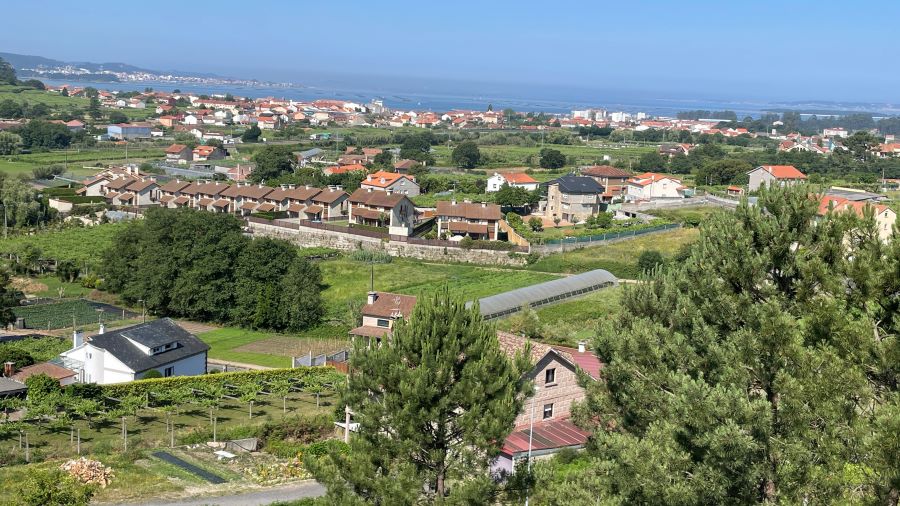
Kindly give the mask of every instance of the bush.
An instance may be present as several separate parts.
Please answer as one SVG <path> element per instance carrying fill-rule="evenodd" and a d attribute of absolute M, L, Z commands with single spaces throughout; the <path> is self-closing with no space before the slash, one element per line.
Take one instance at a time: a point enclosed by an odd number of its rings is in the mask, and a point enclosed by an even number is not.
<path fill-rule="evenodd" d="M 392 262 L 393 257 L 387 252 L 380 250 L 355 250 L 350 253 L 347 256 L 350 260 L 367 263 L 387 264 Z"/>
<path fill-rule="evenodd" d="M 664 259 L 661 253 L 656 250 L 646 250 L 641 253 L 638 259 L 638 266 L 643 273 L 647 273 L 664 264 Z"/>
<path fill-rule="evenodd" d="M 143 378 L 141 379 L 152 379 L 159 378 L 163 377 L 162 373 L 155 369 L 153 369 L 144 374 Z"/>
<path fill-rule="evenodd" d="M 467 249 L 477 249 L 501 251 L 510 251 L 514 249 L 516 245 L 503 241 L 474 240 L 467 236 L 460 241 L 460 247 Z"/>

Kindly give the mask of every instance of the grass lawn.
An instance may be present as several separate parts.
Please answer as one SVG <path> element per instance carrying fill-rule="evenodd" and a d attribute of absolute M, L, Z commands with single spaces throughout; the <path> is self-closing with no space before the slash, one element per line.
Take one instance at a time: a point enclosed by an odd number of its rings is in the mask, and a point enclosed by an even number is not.
<path fill-rule="evenodd" d="M 593 143 L 589 145 L 560 145 L 544 144 L 545 148 L 556 149 L 568 157 L 575 157 L 575 165 L 588 165 L 598 163 L 604 163 L 603 158 L 606 154 L 614 160 L 637 160 L 642 154 L 656 150 L 655 146 L 625 145 L 606 143 Z M 488 168 L 522 166 L 528 165 L 529 157 L 537 161 L 542 146 L 538 145 L 531 147 L 508 145 L 490 145 L 478 146 L 481 153 L 491 161 L 482 167 Z M 454 166 L 451 160 L 452 149 L 445 145 L 433 146 L 433 154 L 435 158 L 436 166 Z"/>
<path fill-rule="evenodd" d="M 23 292 L 27 295 L 34 295 L 38 297 L 51 298 L 58 298 L 62 288 L 62 297 L 87 297 L 94 289 L 84 287 L 79 283 L 62 282 L 58 277 L 51 275 L 46 275 L 27 280 L 22 286 Z"/>
<path fill-rule="evenodd" d="M 698 206 L 692 207 L 673 208 L 669 209 L 663 208 L 647 211 L 647 213 L 677 223 L 683 223 L 691 225 L 698 225 L 708 217 L 716 213 L 723 212 L 731 212 L 722 207 L 714 206 Z"/>
<path fill-rule="evenodd" d="M 315 356 L 319 353 L 336 351 L 347 343 L 349 326 L 322 325 L 303 333 L 290 335 L 256 331 L 234 327 L 226 327 L 197 335 L 210 346 L 209 358 L 255 364 L 268 367 L 281 368 L 291 367 L 291 356 L 300 356 L 312 351 Z"/>
<path fill-rule="evenodd" d="M 451 292 L 467 300 L 479 298 L 530 285 L 556 279 L 554 275 L 523 270 L 501 269 L 464 264 L 427 263 L 417 260 L 394 258 L 390 264 L 375 264 L 374 269 L 375 290 L 393 292 L 417 296 L 434 291 L 446 283 L 450 288 Z M 326 289 L 323 294 L 330 316 L 339 318 L 346 313 L 349 303 L 362 303 L 369 288 L 371 265 L 343 258 L 320 262 Z"/>
<path fill-rule="evenodd" d="M 75 227 L 58 230 L 49 230 L 30 235 L 14 236 L 0 242 L 0 253 L 17 253 L 27 244 L 32 244 L 41 250 L 42 258 L 50 258 L 58 260 L 72 260 L 82 267 L 96 268 L 100 262 L 100 256 L 103 251 L 113 244 L 115 233 L 126 225 L 119 223 L 111 223 L 87 227 Z"/>
<path fill-rule="evenodd" d="M 699 234 L 699 230 L 692 228 L 681 228 L 670 231 L 649 234 L 635 238 L 604 245 L 579 249 L 547 255 L 527 268 L 531 270 L 564 273 L 580 273 L 595 269 L 604 269 L 621 278 L 630 279 L 637 278 L 640 274 L 637 264 L 638 255 L 645 250 L 658 250 L 666 257 L 674 255 L 682 245 L 696 240 Z"/>

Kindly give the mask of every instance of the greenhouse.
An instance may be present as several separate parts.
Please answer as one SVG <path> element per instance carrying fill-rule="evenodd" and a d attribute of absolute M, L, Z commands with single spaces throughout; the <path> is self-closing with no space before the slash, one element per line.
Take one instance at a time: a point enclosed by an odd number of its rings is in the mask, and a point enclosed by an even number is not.
<path fill-rule="evenodd" d="M 608 271 L 599 269 L 526 287 L 479 299 L 480 311 L 486 320 L 498 318 L 518 312 L 526 305 L 535 308 L 587 294 L 603 288 L 618 285 L 618 279 Z"/>

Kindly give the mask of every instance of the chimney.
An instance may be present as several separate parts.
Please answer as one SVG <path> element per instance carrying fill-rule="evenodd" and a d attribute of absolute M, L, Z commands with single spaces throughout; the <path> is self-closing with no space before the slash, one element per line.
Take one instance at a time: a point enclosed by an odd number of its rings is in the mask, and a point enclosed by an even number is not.
<path fill-rule="evenodd" d="M 307 190 L 311 189 L 311 187 L 308 183 L 307 185 L 306 183 L 305 188 Z"/>
<path fill-rule="evenodd" d="M 586 349 L 586 345 L 585 341 L 579 341 L 578 344 L 578 352 L 581 353 L 585 353 Z"/>
<path fill-rule="evenodd" d="M 385 190 L 388 196 L 392 195 L 393 191 L 391 188 L 388 188 Z"/>
<path fill-rule="evenodd" d="M 486 207 L 486 202 L 481 202 L 481 207 L 484 208 Z"/>
<path fill-rule="evenodd" d="M 453 206 L 457 205 L 457 201 L 455 197 L 454 196 L 451 200 L 451 205 L 453 205 Z"/>
<path fill-rule="evenodd" d="M 15 372 L 15 366 L 14 362 L 8 361 L 3 364 L 4 365 L 3 370 L 3 375 L 6 377 L 11 377 Z"/>
<path fill-rule="evenodd" d="M 76 348 L 80 347 L 83 343 L 83 334 L 76 330 L 74 331 L 73 332 L 73 349 Z"/>
<path fill-rule="evenodd" d="M 372 192 L 372 188 L 370 187 L 368 187 L 367 189 L 366 187 L 367 193 L 371 193 Z"/>
<path fill-rule="evenodd" d="M 373 291 L 369 291 L 367 295 L 367 304 L 371 305 L 372 304 L 376 301 L 378 297 L 377 292 Z"/>
<path fill-rule="evenodd" d="M 101 335 L 105 333 L 105 325 L 104 323 L 100 323 L 99 330 L 98 334 Z"/>

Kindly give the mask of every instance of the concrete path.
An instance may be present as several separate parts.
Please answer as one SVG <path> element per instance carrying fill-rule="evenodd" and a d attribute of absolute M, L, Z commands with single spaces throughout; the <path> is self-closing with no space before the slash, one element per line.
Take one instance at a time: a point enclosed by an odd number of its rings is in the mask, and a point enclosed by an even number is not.
<path fill-rule="evenodd" d="M 190 498 L 167 500 L 151 500 L 139 503 L 125 503 L 120 506 L 135 506 L 139 504 L 145 506 L 262 506 L 281 501 L 286 501 L 310 497 L 318 497 L 324 495 L 325 491 L 324 487 L 311 479 L 305 482 L 282 486 L 262 489 L 249 492 L 220 496 L 205 496 Z"/>

